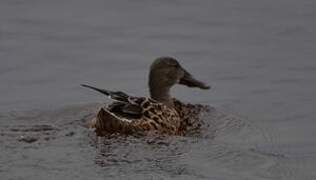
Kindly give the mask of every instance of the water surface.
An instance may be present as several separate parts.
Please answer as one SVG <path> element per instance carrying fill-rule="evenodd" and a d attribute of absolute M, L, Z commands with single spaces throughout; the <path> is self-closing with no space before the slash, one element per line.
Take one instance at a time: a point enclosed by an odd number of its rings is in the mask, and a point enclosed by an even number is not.
<path fill-rule="evenodd" d="M 314 137 L 316 130 L 314 107 L 316 106 L 316 67 L 315 2 L 307 0 L 282 0 L 204 1 L 106 1 L 60 0 L 53 1 L 45 0 L 1 0 L 0 5 L 0 110 L 0 174 L 3 179 L 138 179 L 287 179 L 311 180 L 316 178 L 316 143 Z M 134 95 L 148 95 L 147 81 L 148 67 L 155 57 L 167 55 L 176 57 L 182 65 L 198 78 L 207 82 L 213 87 L 209 92 L 177 86 L 173 90 L 173 95 L 184 101 L 208 104 L 216 109 L 203 117 L 206 123 L 200 134 L 184 137 L 148 137 L 144 138 L 124 137 L 114 137 L 107 139 L 96 139 L 93 132 L 86 128 L 86 121 L 93 116 L 100 106 L 110 102 L 102 96 L 82 88 L 78 84 L 85 83 L 115 90 L 119 89 Z"/>

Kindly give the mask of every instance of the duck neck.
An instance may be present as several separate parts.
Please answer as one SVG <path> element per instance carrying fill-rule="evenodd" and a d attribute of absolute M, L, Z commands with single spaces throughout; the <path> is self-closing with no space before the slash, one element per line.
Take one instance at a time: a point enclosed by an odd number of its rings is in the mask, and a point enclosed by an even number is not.
<path fill-rule="evenodd" d="M 165 104 L 166 105 L 170 107 L 173 107 L 173 103 L 172 99 L 170 95 L 170 91 L 171 87 L 165 86 L 159 86 L 159 84 L 151 81 L 149 82 L 150 94 L 151 98 L 157 101 Z"/>

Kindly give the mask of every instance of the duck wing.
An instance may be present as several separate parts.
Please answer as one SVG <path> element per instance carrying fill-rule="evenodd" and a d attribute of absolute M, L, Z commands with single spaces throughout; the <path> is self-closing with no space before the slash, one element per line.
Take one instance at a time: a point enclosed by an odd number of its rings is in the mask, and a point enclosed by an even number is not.
<path fill-rule="evenodd" d="M 101 108 L 97 115 L 97 116 L 94 127 L 95 127 L 95 131 L 97 136 L 105 136 L 109 134 L 115 133 L 132 134 L 137 134 L 141 135 L 142 131 L 137 126 L 133 126 L 130 120 L 130 119 L 123 118 L 119 117 L 115 114 L 106 109 Z"/>
<path fill-rule="evenodd" d="M 127 118 L 130 119 L 136 119 L 141 118 L 142 114 L 142 110 L 141 106 L 137 105 L 138 104 L 133 104 L 126 102 L 114 102 L 108 106 L 108 110 L 113 113 L 121 117 Z"/>
<path fill-rule="evenodd" d="M 142 114 L 142 108 L 138 101 L 143 98 L 141 98 L 133 97 L 121 91 L 112 91 L 104 89 L 102 89 L 88 85 L 84 84 L 81 84 L 81 86 L 94 90 L 103 94 L 116 101 L 109 105 L 108 110 L 113 113 L 114 113 L 119 116 L 126 118 L 131 118 L 135 119 L 136 118 L 140 118 Z"/>

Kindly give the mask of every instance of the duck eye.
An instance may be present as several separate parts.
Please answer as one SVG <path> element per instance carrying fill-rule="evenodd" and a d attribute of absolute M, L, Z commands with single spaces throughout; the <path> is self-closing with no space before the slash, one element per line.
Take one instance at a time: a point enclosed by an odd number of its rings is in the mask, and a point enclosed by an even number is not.
<path fill-rule="evenodd" d="M 179 67 L 179 64 L 175 63 L 171 63 L 173 64 L 170 64 L 170 66 L 175 67 Z"/>

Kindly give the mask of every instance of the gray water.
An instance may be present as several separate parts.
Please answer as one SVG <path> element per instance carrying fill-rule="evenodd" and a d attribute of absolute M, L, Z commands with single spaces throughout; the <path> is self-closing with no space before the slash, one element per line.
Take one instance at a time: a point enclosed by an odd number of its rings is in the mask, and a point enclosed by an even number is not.
<path fill-rule="evenodd" d="M 0 0 L 0 7 L 0 175 L 1 179 L 205 179 L 223 180 L 284 179 L 316 180 L 316 143 L 315 139 L 316 73 L 316 0 L 245 0 L 147 1 L 53 0 Z M 206 123 L 199 134 L 185 137 L 117 137 L 96 139 L 92 131 L 86 128 L 86 123 L 104 103 L 111 102 L 102 96 L 82 88 L 78 84 L 85 83 L 110 89 L 121 90 L 137 96 L 148 96 L 147 77 L 149 64 L 157 57 L 166 55 L 176 57 L 182 65 L 198 78 L 208 82 L 212 87 L 210 92 L 178 86 L 173 89 L 173 95 L 186 102 L 209 104 L 216 109 L 202 117 Z"/>

